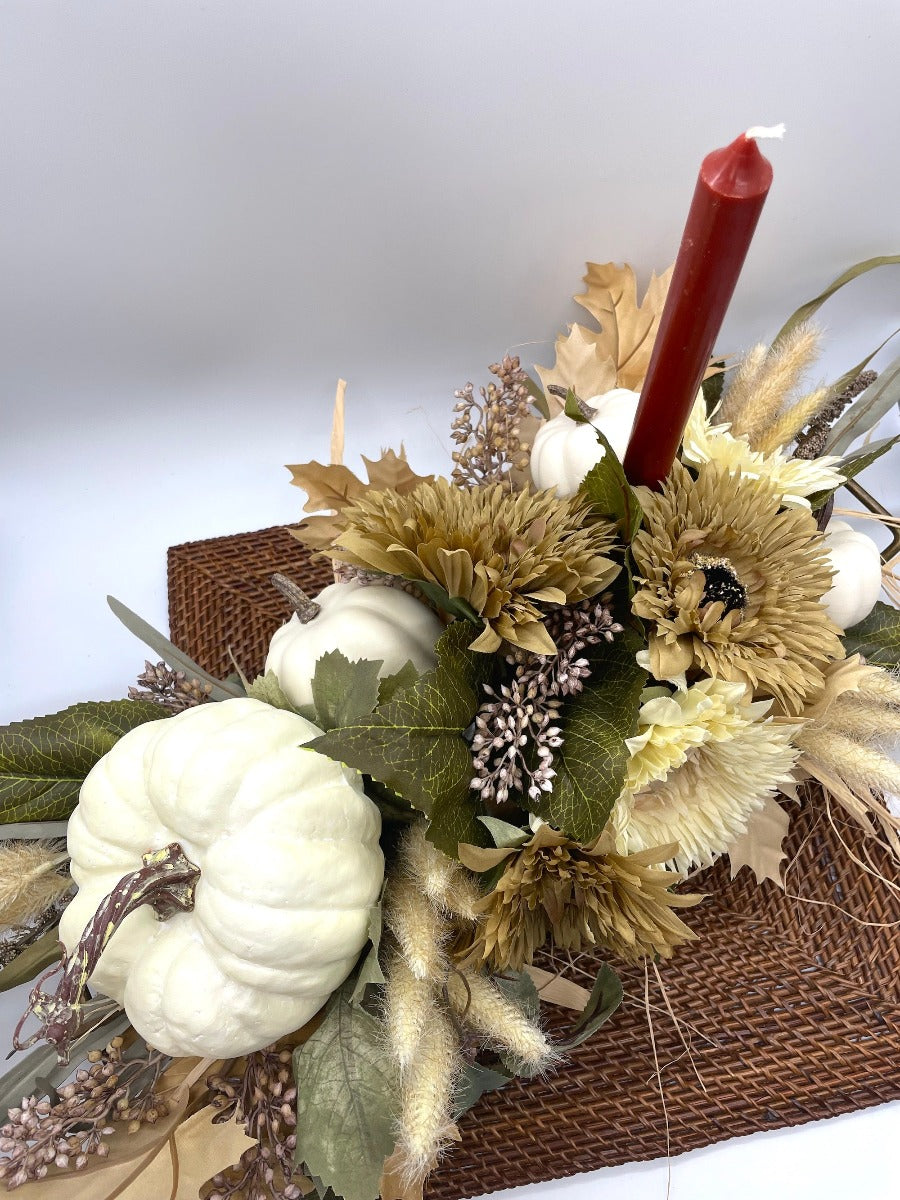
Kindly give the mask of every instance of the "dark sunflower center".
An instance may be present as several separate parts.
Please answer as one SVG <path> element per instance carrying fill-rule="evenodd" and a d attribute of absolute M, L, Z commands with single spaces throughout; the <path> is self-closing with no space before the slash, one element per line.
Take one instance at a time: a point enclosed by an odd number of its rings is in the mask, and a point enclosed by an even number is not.
<path fill-rule="evenodd" d="M 735 610 L 743 610 L 747 602 L 747 591 L 728 559 L 697 556 L 694 560 L 697 567 L 703 571 L 706 580 L 703 595 L 703 604 L 721 602 L 724 606 L 723 615 Z"/>

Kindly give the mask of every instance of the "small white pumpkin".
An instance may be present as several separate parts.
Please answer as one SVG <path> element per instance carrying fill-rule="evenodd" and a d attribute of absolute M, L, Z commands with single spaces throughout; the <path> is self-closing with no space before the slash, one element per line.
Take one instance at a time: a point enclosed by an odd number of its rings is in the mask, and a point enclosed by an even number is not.
<path fill-rule="evenodd" d="M 825 529 L 826 546 L 832 567 L 835 573 L 831 589 L 823 597 L 823 603 L 831 619 L 843 630 L 851 628 L 866 617 L 872 610 L 881 592 L 882 580 L 880 551 L 874 541 L 864 533 L 855 530 L 844 520 L 831 519 Z"/>
<path fill-rule="evenodd" d="M 272 638 L 265 665 L 266 672 L 273 671 L 286 695 L 296 707 L 312 705 L 312 680 L 317 660 L 327 652 L 337 650 L 350 660 L 382 660 L 381 677 L 395 673 L 409 661 L 421 672 L 432 668 L 436 662 L 434 646 L 444 627 L 436 616 L 424 603 L 400 589 L 345 581 L 326 586 L 311 605 L 312 614 L 304 621 L 297 612 Z"/>
<path fill-rule="evenodd" d="M 587 400 L 586 407 L 595 411 L 589 423 L 579 423 L 562 413 L 541 425 L 535 437 L 530 459 L 531 474 L 536 487 L 540 489 L 556 488 L 558 497 L 566 498 L 575 494 L 587 473 L 604 457 L 605 449 L 593 431 L 598 428 L 605 436 L 619 460 L 624 458 L 640 398 L 639 393 L 623 388 L 617 388 Z"/>
<path fill-rule="evenodd" d="M 72 874 L 80 888 L 60 922 L 60 937 L 71 951 L 100 904 L 122 877 L 141 866 L 141 855 L 177 841 L 200 871 L 193 910 L 159 921 L 147 905 L 125 917 L 90 976 L 92 986 L 122 1003 L 134 1027 L 156 1048 L 172 1056 L 234 1057 L 258 1049 L 305 1024 L 346 978 L 366 940 L 370 908 L 377 898 L 383 877 L 379 810 L 364 794 L 359 774 L 301 746 L 321 731 L 303 718 L 248 698 L 198 706 L 166 720 L 150 722 L 127 733 L 87 776 L 67 832 Z"/>

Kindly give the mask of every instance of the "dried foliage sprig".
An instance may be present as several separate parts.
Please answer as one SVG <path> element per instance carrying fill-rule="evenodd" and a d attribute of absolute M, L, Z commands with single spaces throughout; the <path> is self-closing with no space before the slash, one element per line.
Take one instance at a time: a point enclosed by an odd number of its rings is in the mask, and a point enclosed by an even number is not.
<path fill-rule="evenodd" d="M 73 886 L 71 878 L 65 868 L 70 857 L 61 843 L 50 841 L 13 841 L 0 844 L 0 927 L 18 925 L 37 917 L 61 899 Z"/>
<path fill-rule="evenodd" d="M 477 713 L 472 745 L 474 774 L 471 785 L 484 802 L 502 805 L 515 795 L 533 800 L 552 788 L 554 751 L 562 745 L 561 729 L 557 724 L 563 699 L 580 694 L 590 673 L 590 664 L 583 652 L 602 641 L 610 641 L 623 627 L 613 619 L 609 604 L 611 598 L 608 593 L 598 601 L 587 601 L 558 609 L 549 616 L 545 624 L 559 651 L 549 656 L 528 654 L 510 655 L 506 661 L 513 669 L 512 679 L 497 689 L 485 684 L 484 690 L 489 698 Z"/>
<path fill-rule="evenodd" d="M 106 1139 L 116 1131 L 116 1125 L 126 1124 L 129 1133 L 136 1132 L 144 1123 L 153 1124 L 168 1113 L 167 1103 L 157 1086 L 169 1060 L 152 1050 L 144 1056 L 125 1056 L 123 1037 L 115 1037 L 104 1050 L 90 1052 L 89 1065 L 76 1071 L 74 1078 L 60 1089 L 55 1103 L 48 1098 L 24 1097 L 20 1106 L 9 1110 L 9 1119 L 0 1129 L 0 1176 L 10 1190 L 32 1180 L 43 1179 L 52 1163 L 60 1170 L 82 1170 L 91 1156 L 105 1157 L 110 1153 Z"/>
<path fill-rule="evenodd" d="M 495 363 L 489 369 L 500 381 L 479 389 L 480 399 L 476 398 L 471 382 L 456 392 L 455 416 L 451 428 L 452 441 L 459 447 L 452 455 L 455 465 L 452 475 L 453 482 L 461 487 L 472 487 L 490 483 L 510 483 L 510 470 L 524 470 L 528 464 L 529 443 L 522 438 L 522 425 L 529 418 L 530 398 L 527 373 L 521 368 L 519 357 L 506 355 L 500 363 Z"/>
<path fill-rule="evenodd" d="M 293 1082 L 290 1051 L 270 1047 L 247 1056 L 243 1075 L 213 1075 L 207 1081 L 213 1107 L 218 1110 L 212 1121 L 220 1123 L 233 1119 L 244 1124 L 248 1136 L 256 1140 L 256 1144 L 245 1151 L 238 1163 L 214 1176 L 200 1192 L 204 1200 L 235 1200 L 239 1197 L 252 1197 L 256 1200 L 270 1197 L 274 1200 L 298 1200 L 305 1193 L 300 1181 L 307 1182 L 293 1160 L 296 1144 L 296 1088 Z"/>
<path fill-rule="evenodd" d="M 835 398 L 818 412 L 807 428 L 797 439 L 794 457 L 806 459 L 811 459 L 821 456 L 824 452 L 828 434 L 832 426 L 856 397 L 868 388 L 878 377 L 877 371 L 867 370 L 862 372 Z"/>
<path fill-rule="evenodd" d="M 148 701 L 158 704 L 173 713 L 211 700 L 212 685 L 187 676 L 182 670 L 171 670 L 161 661 L 155 664 L 145 660 L 145 669 L 137 678 L 137 687 L 129 686 L 128 699 Z"/>

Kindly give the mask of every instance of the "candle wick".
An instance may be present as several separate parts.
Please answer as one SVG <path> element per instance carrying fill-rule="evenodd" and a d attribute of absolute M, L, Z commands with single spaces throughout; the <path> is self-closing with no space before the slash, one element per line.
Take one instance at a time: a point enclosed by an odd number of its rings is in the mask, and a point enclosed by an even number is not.
<path fill-rule="evenodd" d="M 770 139 L 772 138 L 783 139 L 787 128 L 783 122 L 776 125 L 768 127 L 762 126 L 754 126 L 746 130 L 745 135 L 746 139 Z"/>

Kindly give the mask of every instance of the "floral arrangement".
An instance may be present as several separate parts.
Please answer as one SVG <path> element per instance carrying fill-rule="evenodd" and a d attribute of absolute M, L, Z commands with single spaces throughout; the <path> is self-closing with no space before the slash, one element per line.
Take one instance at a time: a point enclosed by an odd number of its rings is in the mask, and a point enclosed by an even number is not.
<path fill-rule="evenodd" d="M 332 459 L 290 468 L 308 498 L 296 538 L 333 564 L 335 581 L 313 599 L 283 575 L 273 580 L 295 612 L 273 638 L 263 674 L 216 680 L 117 602 L 113 608 L 156 652 L 125 701 L 78 704 L 60 714 L 7 726 L 0 740 L 0 985 L 39 978 L 14 1038 L 24 1055 L 3 1079 L 0 1175 L 11 1189 L 38 1179 L 68 1195 L 73 1171 L 96 1174 L 91 1195 L 199 1194 L 209 1200 L 341 1195 L 349 1200 L 413 1200 L 458 1135 L 457 1119 L 487 1091 L 565 1068 L 566 1053 L 613 1018 L 623 995 L 614 964 L 664 960 L 703 936 L 703 869 L 723 858 L 779 886 L 791 813 L 802 803 L 840 807 L 900 863 L 900 820 L 889 805 L 900 778 L 885 742 L 900 732 L 900 634 L 895 576 L 872 540 L 840 519 L 834 492 L 848 484 L 874 521 L 897 525 L 853 480 L 898 439 L 858 443 L 897 402 L 900 364 L 875 375 L 864 361 L 827 386 L 804 388 L 821 337 L 810 318 L 836 288 L 889 258 L 859 265 L 789 319 L 775 340 L 729 363 L 700 339 L 680 381 L 667 380 L 665 412 L 684 411 L 667 435 L 651 381 L 690 284 L 684 245 L 675 271 L 654 277 L 640 303 L 631 267 L 590 263 L 579 302 L 592 318 L 557 337 L 555 362 L 531 377 L 512 356 L 491 367 L 493 383 L 456 392 L 451 479 L 416 474 L 400 447 L 366 462 L 365 480 L 342 463 L 343 390 L 339 388 Z M 540 1019 L 542 1002 L 579 1008 L 568 1037 L 551 1039 Z M 592 992 L 565 981 L 566 964 L 587 951 L 599 958 Z M 181 1165 L 173 1186 L 167 1142 Z M 668 436 L 671 459 L 653 467 Z"/>

